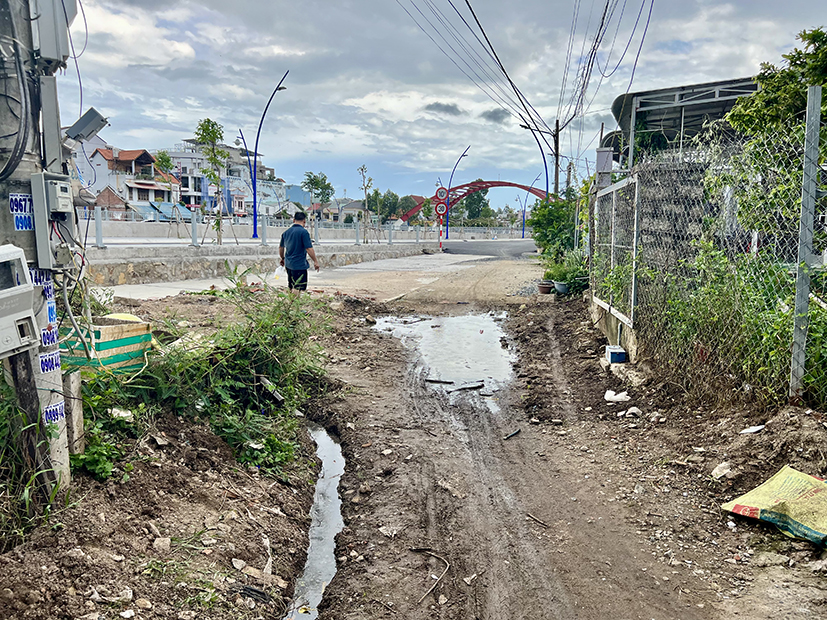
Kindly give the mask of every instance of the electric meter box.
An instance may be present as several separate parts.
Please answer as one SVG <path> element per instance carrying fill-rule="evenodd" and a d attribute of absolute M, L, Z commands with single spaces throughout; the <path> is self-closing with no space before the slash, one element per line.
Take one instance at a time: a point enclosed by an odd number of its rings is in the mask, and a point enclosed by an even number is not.
<path fill-rule="evenodd" d="M 76 236 L 76 225 L 71 182 L 69 176 L 48 172 L 42 172 L 31 175 L 32 195 L 32 207 L 34 218 L 38 268 L 56 270 L 68 267 L 71 261 L 70 244 L 75 243 L 71 240 Z"/>
<path fill-rule="evenodd" d="M 36 326 L 34 311 L 34 290 L 23 250 L 13 245 L 1 245 L 0 250 L 0 359 L 38 346 L 40 341 Z"/>
<path fill-rule="evenodd" d="M 72 53 L 69 35 L 69 28 L 77 14 L 77 0 L 33 0 L 29 3 L 32 20 L 33 44 L 43 64 L 56 63 L 60 66 L 65 66 L 66 62 Z"/>

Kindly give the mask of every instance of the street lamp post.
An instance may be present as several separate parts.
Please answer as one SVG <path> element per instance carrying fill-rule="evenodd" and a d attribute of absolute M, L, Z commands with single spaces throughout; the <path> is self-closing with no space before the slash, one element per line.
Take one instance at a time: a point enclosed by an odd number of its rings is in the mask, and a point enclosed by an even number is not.
<path fill-rule="evenodd" d="M 446 241 L 449 237 L 449 227 L 450 205 L 450 195 L 452 180 L 455 171 L 461 159 L 466 157 L 471 145 L 469 145 L 458 159 L 454 166 L 451 174 L 449 179 L 448 190 L 448 194 L 446 200 L 446 237 L 445 235 Z"/>
<path fill-rule="evenodd" d="M 253 231 L 252 238 L 258 238 L 257 219 L 258 212 L 257 209 L 257 164 L 253 166 L 250 159 L 250 154 L 243 136 L 243 133 L 239 130 L 247 154 L 248 164 L 251 170 L 253 193 Z M 261 131 L 266 114 L 273 99 L 277 92 L 287 89 L 281 85 L 289 74 L 288 70 L 281 79 L 272 93 L 263 111 L 258 127 L 254 149 L 254 157 L 258 157 L 258 150 Z"/>
<path fill-rule="evenodd" d="M 527 192 L 525 198 L 523 202 L 522 221 L 522 234 L 521 238 L 524 240 L 525 236 L 526 209 L 529 192 Z M 542 171 L 535 179 L 529 188 L 533 188 L 536 183 L 539 179 L 542 174 Z"/>

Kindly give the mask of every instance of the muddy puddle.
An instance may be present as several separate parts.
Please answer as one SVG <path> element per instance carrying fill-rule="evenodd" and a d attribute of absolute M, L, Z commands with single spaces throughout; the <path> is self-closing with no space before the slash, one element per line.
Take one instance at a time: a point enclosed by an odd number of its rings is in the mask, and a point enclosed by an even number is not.
<path fill-rule="evenodd" d="M 345 463 L 340 446 L 321 426 L 309 422 L 308 430 L 317 447 L 316 454 L 323 464 L 315 487 L 314 500 L 311 512 L 311 525 L 309 531 L 309 548 L 306 563 L 302 574 L 295 585 L 294 600 L 284 620 L 312 620 L 318 617 L 317 608 L 322 599 L 324 590 L 336 573 L 335 544 L 335 537 L 342 529 L 344 524 L 341 513 L 341 501 L 338 492 L 340 478 L 344 471 Z"/>
<path fill-rule="evenodd" d="M 500 411 L 496 401 L 496 394 L 512 379 L 514 356 L 508 349 L 506 336 L 501 324 L 506 317 L 505 313 L 443 317 L 410 316 L 406 317 L 384 317 L 378 320 L 375 329 L 391 333 L 406 345 L 417 351 L 428 383 L 436 389 L 441 389 L 452 396 L 477 394 L 484 398 L 489 409 L 495 414 Z"/>

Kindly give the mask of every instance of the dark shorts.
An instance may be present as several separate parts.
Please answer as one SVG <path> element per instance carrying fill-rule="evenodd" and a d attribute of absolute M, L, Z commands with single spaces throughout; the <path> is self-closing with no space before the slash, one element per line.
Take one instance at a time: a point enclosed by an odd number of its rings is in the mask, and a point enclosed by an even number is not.
<path fill-rule="evenodd" d="M 290 290 L 307 291 L 308 275 L 308 270 L 298 270 L 286 269 L 288 278 L 288 286 Z"/>

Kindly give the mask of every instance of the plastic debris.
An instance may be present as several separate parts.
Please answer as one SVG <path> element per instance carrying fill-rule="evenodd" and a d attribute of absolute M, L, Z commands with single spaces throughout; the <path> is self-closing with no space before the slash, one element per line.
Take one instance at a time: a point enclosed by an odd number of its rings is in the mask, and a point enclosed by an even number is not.
<path fill-rule="evenodd" d="M 827 545 L 827 482 L 803 473 L 789 466 L 785 467 L 761 485 L 738 498 L 723 505 L 722 509 L 743 516 L 768 522 L 773 524 L 788 535 L 808 540 L 821 546 Z"/>
<path fill-rule="evenodd" d="M 711 474 L 714 479 L 718 480 L 726 475 L 731 472 L 731 465 L 727 462 L 723 462 L 714 468 Z"/>
<path fill-rule="evenodd" d="M 604 396 L 605 400 L 609 402 L 626 402 L 632 399 L 625 391 L 617 393 L 612 390 L 607 390 Z"/>
<path fill-rule="evenodd" d="M 757 426 L 752 426 L 745 429 L 739 432 L 741 433 L 738 434 L 753 434 L 759 432 L 765 428 L 765 425 L 755 425 Z"/>

